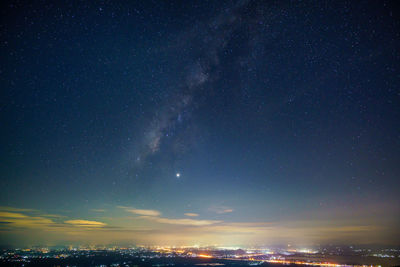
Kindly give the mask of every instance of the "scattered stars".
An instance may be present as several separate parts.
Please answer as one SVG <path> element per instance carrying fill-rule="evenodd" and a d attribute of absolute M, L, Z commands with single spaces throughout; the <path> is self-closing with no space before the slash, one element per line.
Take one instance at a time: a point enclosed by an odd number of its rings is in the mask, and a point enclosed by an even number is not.
<path fill-rule="evenodd" d="M 84 215 L 80 205 L 87 202 L 105 206 L 116 202 L 142 214 L 151 209 L 149 218 L 154 224 L 191 223 L 197 217 L 182 219 L 183 214 L 198 211 L 203 222 L 209 220 L 209 206 L 232 207 L 217 212 L 218 228 L 239 223 L 275 221 L 287 225 L 289 216 L 295 234 L 303 231 L 295 225 L 306 217 L 326 219 L 331 225 L 322 225 L 321 220 L 309 221 L 317 229 L 329 229 L 343 222 L 343 230 L 359 221 L 387 232 L 374 234 L 372 238 L 395 236 L 389 226 L 399 212 L 399 110 L 398 103 L 400 83 L 399 18 L 391 2 L 371 1 L 362 5 L 354 1 L 291 1 L 283 4 L 279 1 L 235 1 L 187 1 L 183 4 L 173 1 L 164 1 L 159 4 L 149 1 L 132 2 L 128 1 L 47 3 L 41 2 L 4 4 L 0 29 L 0 56 L 2 134 L 0 180 L 0 207 L 26 203 L 39 211 L 67 205 L 72 218 Z M 269 240 L 267 236 L 246 236 L 250 231 L 239 231 L 237 243 Z M 372 207 L 385 207 L 379 212 L 387 224 L 383 227 L 377 219 L 365 214 Z M 143 243 L 163 230 L 156 233 L 146 232 Z M 115 212 L 116 221 L 125 215 Z M 189 202 L 192 208 L 182 212 Z M 346 213 L 341 213 L 344 205 L 348 205 Z"/>

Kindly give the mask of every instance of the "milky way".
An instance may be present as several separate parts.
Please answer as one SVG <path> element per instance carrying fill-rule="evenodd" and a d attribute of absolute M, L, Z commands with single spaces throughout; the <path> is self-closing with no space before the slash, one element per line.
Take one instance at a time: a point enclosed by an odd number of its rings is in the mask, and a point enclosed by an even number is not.
<path fill-rule="evenodd" d="M 259 10 L 257 16 L 249 18 L 246 13 L 261 7 L 257 5 L 249 5 L 248 1 L 242 1 L 234 7 L 228 8 L 207 23 L 199 23 L 177 38 L 173 47 L 168 49 L 179 54 L 182 49 L 196 48 L 196 53 L 188 52 L 192 62 L 182 71 L 185 73 L 182 81 L 176 85 L 178 92 L 156 109 L 154 116 L 144 134 L 140 152 L 136 157 L 136 163 L 142 164 L 148 156 L 159 152 L 160 148 L 164 143 L 169 142 L 167 146 L 173 150 L 175 154 L 180 154 L 188 151 L 191 147 L 196 133 L 188 128 L 192 127 L 191 114 L 207 98 L 213 90 L 218 90 L 217 85 L 222 70 L 220 65 L 221 57 L 232 51 L 225 51 L 227 44 L 234 38 L 233 33 L 239 33 L 249 31 L 246 38 L 241 45 L 246 50 L 235 63 L 239 67 L 253 63 L 258 55 L 257 46 L 260 37 L 257 28 L 272 18 L 272 12 L 269 18 Z"/>

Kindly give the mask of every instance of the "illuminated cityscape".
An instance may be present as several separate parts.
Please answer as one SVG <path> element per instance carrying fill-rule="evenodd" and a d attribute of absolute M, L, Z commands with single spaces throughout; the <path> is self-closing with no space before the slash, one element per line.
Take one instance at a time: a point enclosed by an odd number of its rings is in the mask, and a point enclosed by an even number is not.
<path fill-rule="evenodd" d="M 12 266 L 61 265 L 71 266 L 90 263 L 96 266 L 133 266 L 137 265 L 156 266 L 180 266 L 185 264 L 200 266 L 222 266 L 226 265 L 247 266 L 271 264 L 297 265 L 342 267 L 347 266 L 393 266 L 400 263 L 400 250 L 394 249 L 377 250 L 378 254 L 374 253 L 371 249 L 356 249 L 352 247 L 327 247 L 316 250 L 305 249 L 261 248 L 197 247 L 161 247 L 157 246 L 153 247 L 140 246 L 128 248 L 112 247 L 75 247 L 71 246 L 67 248 L 60 248 L 56 249 L 40 248 L 9 250 L 3 251 L 0 259 L 2 264 Z"/>
<path fill-rule="evenodd" d="M 44 0 L 36 1 L 2 0 L 0 9 L 0 266 L 129 266 L 133 267 L 246 266 L 322 266 L 333 267 L 356 266 L 400 266 L 400 3 L 394 0 L 107 0 Z"/>

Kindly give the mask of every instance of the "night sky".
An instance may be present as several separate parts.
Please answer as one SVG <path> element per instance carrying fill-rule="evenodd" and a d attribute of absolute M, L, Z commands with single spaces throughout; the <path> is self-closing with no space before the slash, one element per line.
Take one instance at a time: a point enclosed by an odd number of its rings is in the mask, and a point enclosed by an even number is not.
<path fill-rule="evenodd" d="M 400 235 L 400 10 L 393 1 L 147 1 L 25 1 L 2 2 L 0 12 L 0 107 L 1 137 L 0 156 L 0 245 L 74 244 L 217 245 L 271 245 L 366 244 L 399 245 Z"/>

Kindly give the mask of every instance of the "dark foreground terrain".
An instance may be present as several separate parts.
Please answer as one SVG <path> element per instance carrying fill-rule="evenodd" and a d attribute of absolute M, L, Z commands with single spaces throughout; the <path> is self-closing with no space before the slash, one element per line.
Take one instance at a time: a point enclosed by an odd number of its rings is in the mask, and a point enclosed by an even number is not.
<path fill-rule="evenodd" d="M 193 266 L 199 267 L 203 266 L 208 267 L 217 266 L 234 266 L 238 267 L 243 266 L 272 266 L 276 267 L 285 266 L 294 266 L 298 267 L 305 266 L 310 266 L 305 264 L 283 263 L 273 263 L 258 261 L 239 260 L 227 259 L 212 259 L 196 258 L 174 257 L 152 258 L 143 258 L 123 257 L 119 255 L 98 255 L 94 256 L 88 257 L 83 256 L 63 258 L 35 258 L 24 261 L 14 260 L 16 261 L 1 259 L 0 264 L 2 266 L 100 266 L 104 267 L 109 266 L 113 267 L 120 266 L 146 266 L 159 267 L 176 266 L 174 267 Z M 382 265 L 363 265 L 366 266 L 399 266 L 398 264 L 387 262 Z M 321 266 L 362 266 L 360 265 L 336 265 L 332 264 L 330 265 L 326 264 Z"/>

